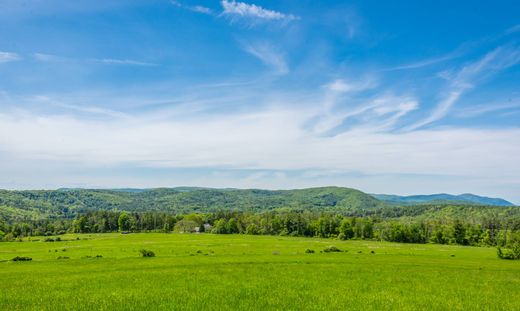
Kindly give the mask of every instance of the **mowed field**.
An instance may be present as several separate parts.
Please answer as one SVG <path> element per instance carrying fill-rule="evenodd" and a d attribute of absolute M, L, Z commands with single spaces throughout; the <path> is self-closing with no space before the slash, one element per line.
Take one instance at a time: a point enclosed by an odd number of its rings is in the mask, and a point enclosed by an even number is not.
<path fill-rule="evenodd" d="M 143 233 L 133 234 L 65 235 L 62 242 L 26 241 L 0 243 L 0 310 L 371 310 L 520 310 L 520 261 L 497 260 L 496 249 L 452 246 L 406 244 L 283 237 L 236 235 Z M 155 258 L 142 258 L 138 251 L 143 248 L 156 252 Z M 330 244 L 345 251 L 340 253 L 319 253 Z M 34 259 L 29 262 L 17 262 L 7 261 L 16 256 L 28 256 Z M 305 253 L 306 248 L 316 250 L 314 254 Z M 60 256 L 70 259 L 56 259 Z"/>

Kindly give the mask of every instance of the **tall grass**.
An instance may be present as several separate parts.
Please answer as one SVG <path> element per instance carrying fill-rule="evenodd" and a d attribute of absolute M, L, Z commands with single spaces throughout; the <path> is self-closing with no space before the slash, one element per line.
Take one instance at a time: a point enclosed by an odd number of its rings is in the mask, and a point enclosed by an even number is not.
<path fill-rule="evenodd" d="M 322 239 L 234 235 L 188 234 L 101 234 L 97 235 L 72 235 L 62 237 L 63 242 L 51 243 L 36 241 L 0 243 L 0 310 L 371 310 L 520 310 L 520 262 L 499 260 L 494 249 L 450 246 L 402 244 L 359 241 L 334 241 Z M 30 262 L 13 262 L 8 260 L 16 256 L 27 256 L 34 259 Z M 152 258 L 142 258 L 139 249 L 151 250 L 157 255 Z M 342 252 L 320 252 L 331 245 L 338 247 Z M 64 249 L 69 260 L 58 260 Z M 313 249 L 316 253 L 306 253 L 306 249 Z"/>

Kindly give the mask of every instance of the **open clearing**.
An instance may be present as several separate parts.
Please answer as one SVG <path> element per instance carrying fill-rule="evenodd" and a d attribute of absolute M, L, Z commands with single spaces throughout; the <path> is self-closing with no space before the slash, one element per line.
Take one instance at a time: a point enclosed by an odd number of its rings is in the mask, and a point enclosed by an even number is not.
<path fill-rule="evenodd" d="M 492 248 L 408 244 L 267 236 L 145 233 L 139 234 L 104 234 L 64 235 L 61 242 L 43 242 L 44 238 L 32 238 L 33 241 L 0 243 L 0 310 L 144 310 L 368 310 L 520 310 L 520 262 L 497 259 L 496 250 Z M 154 250 L 156 258 L 140 258 L 139 249 Z M 334 245 L 345 252 L 333 253 L 320 253 L 328 245 Z M 28 256 L 34 260 L 27 262 L 7 261 L 16 256 Z M 316 250 L 314 254 L 305 253 L 306 249 Z"/>

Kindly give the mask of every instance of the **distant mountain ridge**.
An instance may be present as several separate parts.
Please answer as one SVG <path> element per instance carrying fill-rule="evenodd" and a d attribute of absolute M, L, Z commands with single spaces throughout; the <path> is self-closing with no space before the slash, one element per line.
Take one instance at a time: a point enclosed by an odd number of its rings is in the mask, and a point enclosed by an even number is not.
<path fill-rule="evenodd" d="M 109 189 L 90 189 L 64 188 L 56 190 L 0 190 L 0 219 L 34 219 L 73 218 L 79 214 L 96 211 L 161 212 L 178 214 L 197 213 L 212 213 L 222 211 L 233 211 L 262 212 L 286 210 L 303 210 L 315 212 L 337 212 L 355 214 L 371 214 L 389 211 L 390 215 L 398 215 L 403 212 L 397 210 L 402 207 L 412 214 L 421 209 L 418 205 L 437 205 L 441 206 L 456 205 L 478 206 L 491 205 L 498 207 L 515 206 L 510 202 L 502 199 L 490 198 L 467 194 L 457 196 L 446 194 L 408 196 L 386 195 L 371 195 L 355 189 L 340 187 L 324 187 L 288 190 L 239 189 L 227 188 L 222 189 L 193 187 L 178 187 L 174 188 L 135 189 L 133 188 Z"/>
<path fill-rule="evenodd" d="M 315 211 L 319 212 L 326 211 L 375 210 L 385 205 L 383 202 L 359 190 L 339 187 L 327 187 L 287 190 L 235 189 L 223 189 L 188 187 L 172 188 L 136 189 L 127 188 L 115 189 L 89 189 L 63 188 L 56 190 L 36 190 L 14 191 L 0 190 L 0 218 L 13 218 L 40 219 L 57 217 L 70 218 L 82 213 L 99 210 L 114 210 L 136 212 L 199 213 L 207 213 L 221 211 L 241 211 L 262 212 L 283 209 L 294 209 Z"/>
<path fill-rule="evenodd" d="M 400 196 L 396 195 L 378 194 L 372 194 L 372 196 L 384 202 L 392 204 L 404 204 L 408 205 L 413 204 L 433 204 L 440 203 L 477 204 L 482 205 L 505 206 L 515 206 L 515 204 L 503 199 L 480 196 L 468 193 L 458 195 L 454 195 L 441 193 L 442 194 L 420 195 Z"/>

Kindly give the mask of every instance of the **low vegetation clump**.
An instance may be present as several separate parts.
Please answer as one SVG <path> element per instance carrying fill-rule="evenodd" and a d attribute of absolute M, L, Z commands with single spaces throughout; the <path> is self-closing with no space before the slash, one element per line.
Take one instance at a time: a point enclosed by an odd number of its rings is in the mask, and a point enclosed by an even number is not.
<path fill-rule="evenodd" d="M 511 239 L 505 248 L 499 247 L 497 247 L 497 254 L 500 259 L 515 260 L 520 260 L 520 234 L 516 234 L 511 237 Z"/>
<path fill-rule="evenodd" d="M 155 253 L 153 251 L 144 249 L 142 249 L 138 251 L 140 252 L 142 257 L 155 257 Z"/>
<path fill-rule="evenodd" d="M 61 238 L 59 237 L 54 238 L 50 237 L 46 238 L 45 238 L 44 242 L 61 242 Z"/>
<path fill-rule="evenodd" d="M 312 249 L 307 249 L 306 248 L 305 253 L 310 253 L 308 254 L 313 253 L 314 253 L 316 252 Z"/>
<path fill-rule="evenodd" d="M 56 258 L 59 260 L 68 259 L 70 259 L 70 257 L 64 256 L 60 256 Z"/>
<path fill-rule="evenodd" d="M 329 246 L 328 246 L 322 251 L 327 253 L 334 252 L 341 252 L 343 251 L 338 248 L 338 247 L 331 245 Z"/>
<path fill-rule="evenodd" d="M 511 249 L 504 249 L 500 247 L 498 247 L 497 250 L 497 254 L 500 259 L 515 260 L 520 260 L 520 247 L 516 247 Z"/>
<path fill-rule="evenodd" d="M 32 261 L 32 258 L 30 257 L 17 256 L 13 258 L 12 261 Z"/>

